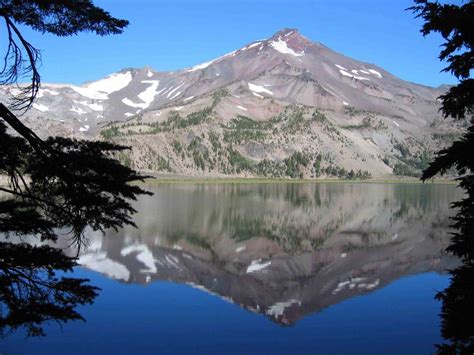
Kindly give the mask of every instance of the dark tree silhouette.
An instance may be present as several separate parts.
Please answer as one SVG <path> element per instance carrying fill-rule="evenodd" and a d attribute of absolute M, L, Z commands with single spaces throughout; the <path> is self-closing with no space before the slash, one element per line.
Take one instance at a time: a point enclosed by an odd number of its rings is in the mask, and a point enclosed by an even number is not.
<path fill-rule="evenodd" d="M 474 80 L 470 77 L 474 66 L 474 1 L 466 1 L 461 5 L 441 4 L 437 1 L 415 0 L 414 7 L 408 8 L 425 21 L 421 31 L 425 36 L 434 31 L 440 33 L 444 41 L 439 58 L 449 64 L 443 71 L 450 72 L 459 80 L 459 84 L 452 87 L 441 97 L 442 105 L 441 110 L 445 117 L 470 120 L 470 125 L 460 140 L 456 141 L 449 147 L 439 152 L 434 160 L 422 174 L 423 181 L 454 168 L 459 174 L 459 186 L 465 191 L 465 198 L 452 204 L 458 210 L 454 219 L 454 231 L 448 251 L 461 258 L 462 265 L 451 272 L 451 283 L 447 289 L 437 294 L 436 298 L 442 301 L 441 330 L 443 337 L 448 340 L 447 344 L 437 345 L 440 354 L 474 354 L 474 189 L 474 121 L 473 117 L 474 103 Z"/>
<path fill-rule="evenodd" d="M 97 295 L 98 288 L 87 284 L 88 280 L 82 279 L 56 276 L 56 272 L 70 272 L 75 265 L 75 260 L 64 255 L 61 250 L 56 249 L 46 246 L 34 247 L 24 243 L 20 244 L 0 243 L 0 292 L 2 308 L 0 314 L 0 331 L 2 336 L 7 335 L 21 327 L 25 327 L 29 336 L 45 335 L 42 326 L 45 322 L 52 321 L 62 323 L 72 320 L 84 320 L 75 309 L 77 305 L 91 304 Z M 8 313 L 3 313 L 5 307 Z"/>
<path fill-rule="evenodd" d="M 0 331 L 4 333 L 26 326 L 29 335 L 44 335 L 42 323 L 54 320 L 61 323 L 82 318 L 75 310 L 76 306 L 93 302 L 98 289 L 88 284 L 88 280 L 56 276 L 55 271 L 69 272 L 76 264 L 76 258 L 68 257 L 61 250 L 45 245 L 53 243 L 59 238 L 67 238 L 77 247 L 78 253 L 85 242 L 83 234 L 87 225 L 94 230 L 116 229 L 126 224 L 134 225 L 130 215 L 135 212 L 130 203 L 137 195 L 149 193 L 132 182 L 143 181 L 146 177 L 123 165 L 114 158 L 115 154 L 128 148 L 111 143 L 84 141 L 56 137 L 43 140 L 21 122 L 4 104 L 0 102 L 0 176 L 7 177 L 7 185 L 0 187 L 0 252 Z M 37 68 L 41 54 L 24 38 L 17 25 L 22 24 L 40 32 L 61 36 L 67 36 L 87 31 L 102 35 L 121 33 L 128 22 L 113 17 L 87 0 L 0 0 L 0 15 L 5 20 L 7 44 L 3 67 L 0 71 L 0 84 L 19 84 L 22 93 L 11 101 L 11 108 L 21 112 L 31 106 L 40 86 L 40 76 Z M 33 246 L 22 242 L 25 236 L 35 236 L 45 243 L 41 246 Z M 21 85 L 17 82 L 29 75 L 30 85 Z"/>

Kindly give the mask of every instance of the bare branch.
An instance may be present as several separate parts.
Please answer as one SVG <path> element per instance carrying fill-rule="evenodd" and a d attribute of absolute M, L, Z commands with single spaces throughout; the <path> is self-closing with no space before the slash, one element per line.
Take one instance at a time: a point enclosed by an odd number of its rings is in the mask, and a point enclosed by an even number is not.
<path fill-rule="evenodd" d="M 18 29 L 8 16 L 3 15 L 5 21 L 8 37 L 8 43 L 7 50 L 4 57 L 2 70 L 0 72 L 0 84 L 17 84 L 20 79 L 27 75 L 31 75 L 31 80 L 29 85 L 25 86 L 17 86 L 20 91 L 20 95 L 15 95 L 12 99 L 12 107 L 17 110 L 24 111 L 30 108 L 39 90 L 41 82 L 41 78 L 37 68 L 40 61 L 40 51 L 34 47 L 26 40 Z"/>

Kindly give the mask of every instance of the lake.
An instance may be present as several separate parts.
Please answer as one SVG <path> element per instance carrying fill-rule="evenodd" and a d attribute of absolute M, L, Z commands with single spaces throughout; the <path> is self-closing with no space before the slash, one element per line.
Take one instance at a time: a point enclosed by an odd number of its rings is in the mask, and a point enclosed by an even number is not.
<path fill-rule="evenodd" d="M 439 330 L 440 303 L 434 299 L 436 291 L 444 289 L 450 282 L 446 270 L 457 266 L 457 260 L 443 252 L 449 242 L 449 204 L 462 196 L 453 185 L 436 184 L 318 183 L 206 184 L 178 183 L 148 185 L 155 195 L 141 197 L 135 204 L 137 229 L 130 227 L 102 234 L 88 231 L 88 247 L 81 251 L 79 260 L 82 266 L 75 269 L 74 276 L 88 278 L 101 290 L 94 304 L 81 307 L 80 312 L 87 321 L 70 322 L 61 328 L 53 322 L 45 328 L 47 337 L 28 338 L 20 331 L 2 339 L 0 354 L 129 354 L 184 353 L 225 354 L 232 353 L 297 354 L 430 354 L 442 340 Z"/>

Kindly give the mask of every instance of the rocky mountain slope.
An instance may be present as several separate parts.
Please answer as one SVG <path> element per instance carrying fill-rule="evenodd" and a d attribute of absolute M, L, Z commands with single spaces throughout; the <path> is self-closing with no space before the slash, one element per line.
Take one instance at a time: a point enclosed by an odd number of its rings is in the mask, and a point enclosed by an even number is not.
<path fill-rule="evenodd" d="M 255 42 L 214 60 L 175 72 L 156 72 L 150 68 L 126 69 L 102 79 L 79 86 L 60 84 L 44 84 L 32 109 L 22 117 L 25 122 L 43 135 L 59 135 L 95 139 L 108 139 L 131 146 L 133 150 L 119 157 L 126 163 L 140 170 L 179 175 L 221 176 L 226 175 L 286 177 L 380 177 L 390 175 L 417 175 L 434 151 L 457 135 L 460 129 L 440 117 L 437 99 L 446 88 L 433 88 L 404 81 L 375 65 L 358 61 L 337 53 L 320 43 L 311 42 L 294 29 L 284 29 L 269 39 Z M 2 87 L 0 93 L 3 99 L 18 92 L 16 87 Z"/>

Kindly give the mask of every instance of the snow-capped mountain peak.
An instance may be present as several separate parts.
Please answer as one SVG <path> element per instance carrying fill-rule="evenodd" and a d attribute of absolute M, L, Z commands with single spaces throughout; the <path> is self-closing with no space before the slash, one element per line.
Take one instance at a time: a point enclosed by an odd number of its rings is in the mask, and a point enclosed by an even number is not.
<path fill-rule="evenodd" d="M 429 137 L 443 121 L 439 115 L 437 97 L 443 93 L 442 88 L 432 88 L 404 81 L 375 65 L 356 60 L 334 51 L 322 44 L 313 42 L 303 36 L 295 29 L 288 28 L 277 32 L 268 39 L 251 42 L 239 49 L 192 67 L 172 72 L 157 72 L 148 67 L 138 69 L 127 68 L 101 79 L 80 86 L 59 84 L 44 84 L 33 107 L 25 116 L 28 123 L 42 135 L 53 134 L 94 137 L 114 121 L 116 126 L 125 120 L 136 129 L 124 128 L 122 135 L 136 138 L 144 134 L 160 134 L 159 143 L 154 141 L 148 150 L 159 149 L 171 154 L 168 139 L 175 140 L 173 130 L 186 129 L 187 133 L 180 144 L 188 144 L 186 137 L 193 136 L 195 130 L 210 129 L 223 134 L 222 129 L 243 116 L 255 122 L 277 122 L 282 135 L 290 134 L 285 130 L 295 131 L 284 125 L 283 117 L 293 117 L 287 112 L 302 112 L 299 119 L 309 128 L 292 141 L 287 137 L 274 141 L 272 134 L 258 135 L 260 141 L 239 135 L 237 140 L 224 141 L 219 144 L 231 144 L 233 150 L 238 145 L 243 156 L 256 162 L 284 158 L 295 151 L 323 151 L 341 166 L 366 170 L 379 175 L 392 173 L 390 157 L 398 152 L 402 141 L 412 142 L 411 150 L 415 155 L 428 148 L 431 141 Z M 197 161 L 182 163 L 177 160 L 172 170 L 184 175 Z M 3 86 L 3 95 L 16 95 L 18 88 Z M 179 126 L 170 128 L 166 125 L 180 116 Z M 152 163 L 139 167 L 154 170 Z M 312 121 L 313 116 L 326 122 Z M 141 157 L 141 162 L 147 161 L 148 157 Z M 188 123 L 186 117 L 194 117 Z"/>

